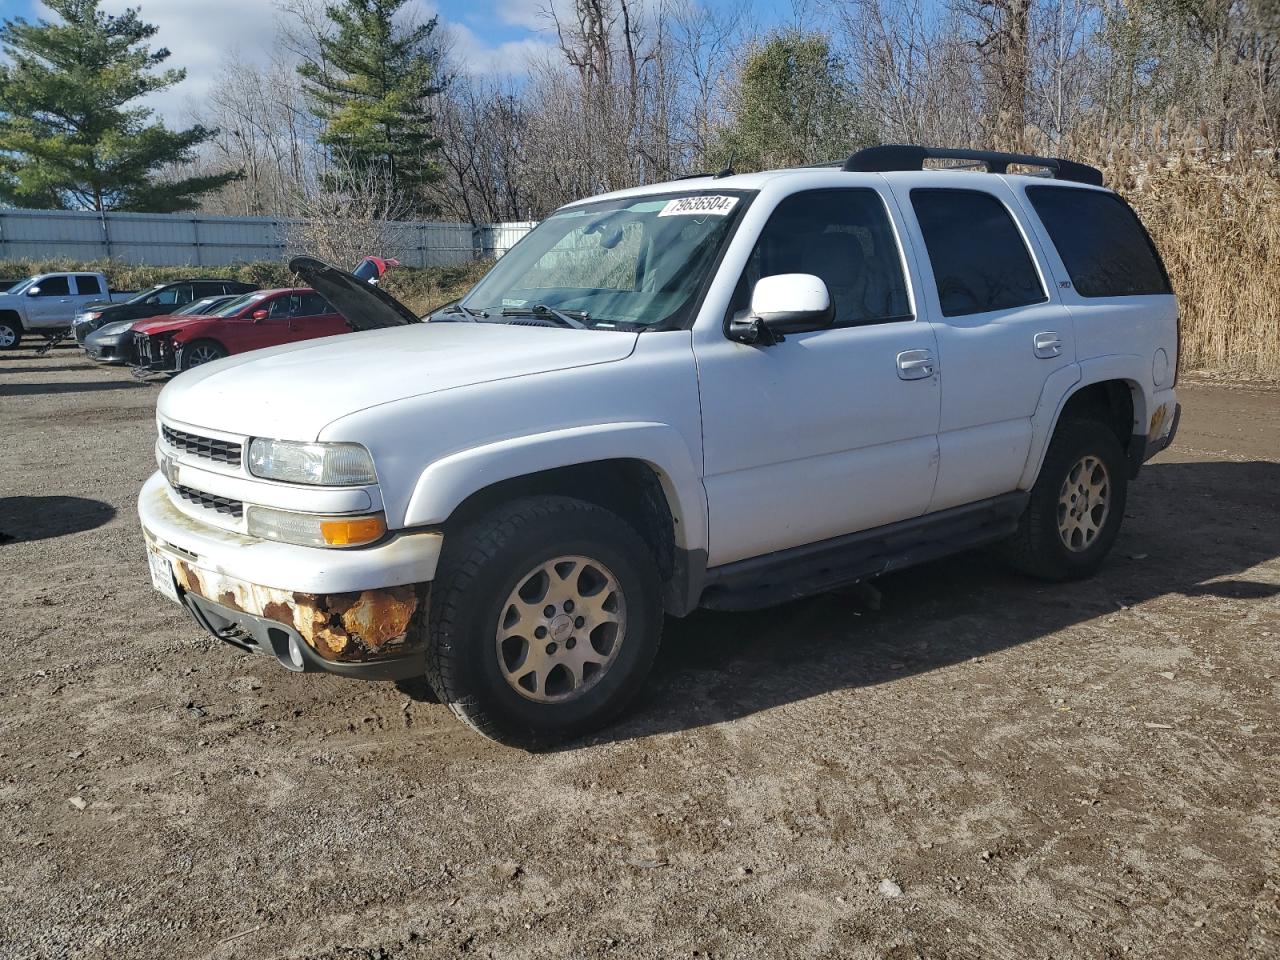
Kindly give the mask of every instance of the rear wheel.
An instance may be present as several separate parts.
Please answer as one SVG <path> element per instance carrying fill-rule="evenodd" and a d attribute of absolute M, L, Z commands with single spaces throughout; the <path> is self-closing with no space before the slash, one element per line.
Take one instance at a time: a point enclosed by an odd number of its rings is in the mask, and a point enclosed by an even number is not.
<path fill-rule="evenodd" d="M 228 356 L 228 352 L 223 346 L 212 340 L 198 340 L 184 346 L 182 350 L 180 369 L 184 371 L 199 365 Z"/>
<path fill-rule="evenodd" d="M 514 500 L 447 537 L 432 591 L 427 656 L 428 678 L 437 694 L 461 720 L 488 738 L 534 748 L 587 733 L 606 724 L 638 693 L 657 653 L 662 623 L 659 580 L 654 559 L 641 537 L 619 517 L 597 506 L 565 497 L 547 496 Z"/>
<path fill-rule="evenodd" d="M 1127 497 L 1127 460 L 1116 436 L 1108 426 L 1092 419 L 1072 419 L 1060 423 L 1051 442 L 1038 478 L 1015 535 L 1006 544 L 1007 554 L 1016 568 L 1039 578 L 1058 581 L 1083 578 L 1094 574 L 1104 560 L 1119 533 Z"/>
<path fill-rule="evenodd" d="M 13 349 L 17 347 L 21 340 L 23 330 L 19 321 L 10 317 L 0 318 L 0 349 Z"/>

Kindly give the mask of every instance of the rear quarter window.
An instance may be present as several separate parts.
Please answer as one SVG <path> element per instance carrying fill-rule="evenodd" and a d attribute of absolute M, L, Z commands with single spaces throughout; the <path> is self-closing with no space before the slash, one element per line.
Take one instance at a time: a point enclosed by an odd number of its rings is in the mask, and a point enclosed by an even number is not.
<path fill-rule="evenodd" d="M 1081 296 L 1090 298 L 1166 294 L 1173 293 L 1167 274 L 1150 237 L 1136 215 L 1124 200 L 1113 193 L 1061 187 L 1029 187 L 1025 192 L 1058 251 L 1075 289 Z"/>

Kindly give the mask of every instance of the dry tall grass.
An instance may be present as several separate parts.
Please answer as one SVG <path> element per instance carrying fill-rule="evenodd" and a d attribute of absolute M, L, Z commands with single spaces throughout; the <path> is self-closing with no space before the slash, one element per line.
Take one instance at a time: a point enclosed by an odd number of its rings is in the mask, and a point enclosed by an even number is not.
<path fill-rule="evenodd" d="M 1182 317 L 1181 369 L 1204 370 L 1247 378 L 1280 379 L 1280 157 L 1273 143 L 1240 143 L 1230 155 L 1208 150 L 1203 129 L 1163 122 L 1120 140 L 1092 132 L 1058 148 L 1065 155 L 1101 165 L 1108 185 L 1126 197 L 1143 219 L 1164 259 L 1180 302 Z"/>

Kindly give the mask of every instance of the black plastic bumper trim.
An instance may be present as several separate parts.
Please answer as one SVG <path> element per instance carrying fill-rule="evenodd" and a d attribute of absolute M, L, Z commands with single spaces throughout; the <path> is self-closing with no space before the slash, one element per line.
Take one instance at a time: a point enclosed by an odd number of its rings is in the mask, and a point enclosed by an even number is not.
<path fill-rule="evenodd" d="M 284 668 L 293 672 L 323 672 L 354 679 L 377 680 L 395 680 L 422 676 L 425 672 L 425 653 L 421 651 L 390 659 L 364 662 L 337 662 L 324 659 L 311 648 L 294 628 L 274 620 L 236 610 L 189 592 L 182 592 L 182 603 L 198 624 L 216 638 L 246 652 L 274 657 Z M 299 668 L 293 664 L 289 652 L 289 641 L 294 638 L 302 654 L 303 666 Z"/>

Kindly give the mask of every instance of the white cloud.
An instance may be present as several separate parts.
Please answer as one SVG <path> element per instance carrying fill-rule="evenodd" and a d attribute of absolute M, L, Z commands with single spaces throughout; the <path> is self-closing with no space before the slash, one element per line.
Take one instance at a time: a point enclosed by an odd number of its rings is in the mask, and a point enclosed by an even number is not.
<path fill-rule="evenodd" d="M 221 70 L 229 64 L 261 65 L 290 56 L 279 44 L 278 10 L 272 0 L 102 0 L 101 9 L 109 13 L 120 13 L 132 6 L 141 6 L 141 17 L 158 28 L 151 47 L 167 47 L 172 54 L 164 66 L 186 68 L 187 78 L 170 89 L 149 96 L 146 101 L 170 126 L 187 126 L 200 114 Z M 452 38 L 455 63 L 469 73 L 513 75 L 523 72 L 531 60 L 552 49 L 545 37 L 531 36 L 493 45 L 465 24 L 440 19 L 441 26 Z M 546 26 L 535 15 L 547 0 L 496 0 L 498 19 L 513 24 L 531 24 L 534 31 Z M 405 20 L 420 22 L 436 14 L 437 7 L 431 0 L 413 0 L 399 14 Z M 57 19 L 41 4 L 35 15 Z M 512 10 L 510 21 L 506 9 L 510 6 Z M 523 14 L 515 8 L 525 6 Z"/>
<path fill-rule="evenodd" d="M 554 49 L 550 43 L 538 37 L 530 37 L 490 46 L 472 30 L 463 24 L 452 23 L 447 26 L 451 42 L 451 59 L 456 68 L 473 75 L 515 75 L 525 73 L 531 63 Z"/>

